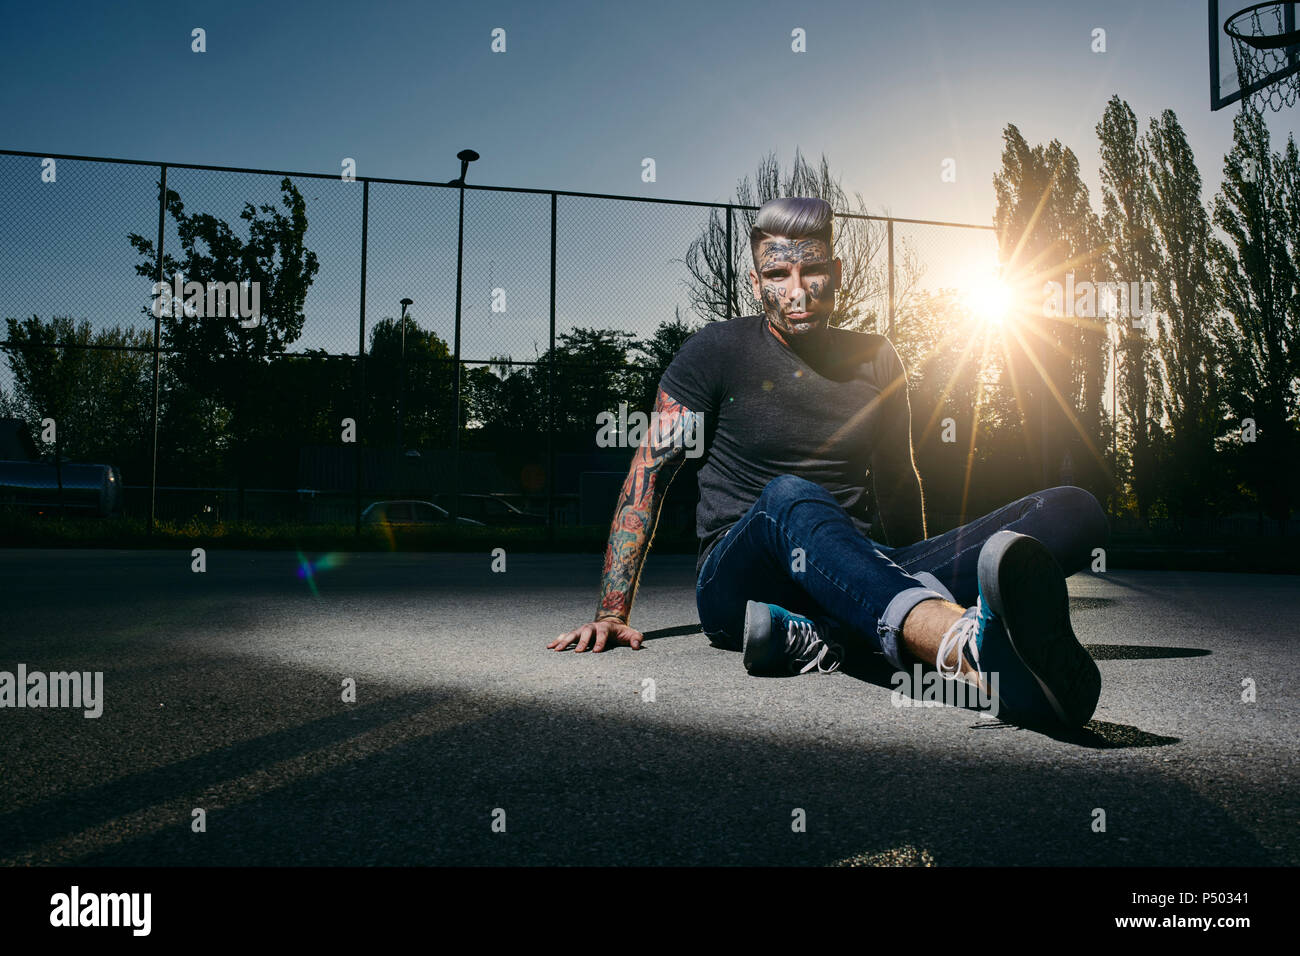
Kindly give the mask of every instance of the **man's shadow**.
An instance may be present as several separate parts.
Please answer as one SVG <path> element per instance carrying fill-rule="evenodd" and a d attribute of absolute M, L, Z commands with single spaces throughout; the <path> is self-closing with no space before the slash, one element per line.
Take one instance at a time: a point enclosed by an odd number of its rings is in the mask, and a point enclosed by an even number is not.
<path fill-rule="evenodd" d="M 1112 749 L 1165 746 L 1180 742 L 1181 738 L 1152 734 L 1132 726 L 1093 719 L 1078 728 L 1063 728 L 1058 725 L 1013 724 L 983 716 L 971 729 L 980 730 L 1030 730 L 1058 740 L 1096 749 Z M 893 678 L 896 672 L 881 653 L 857 641 L 845 646 L 845 656 L 840 671 L 850 677 L 895 693 L 900 687 Z M 1094 660 L 1167 659 L 1206 656 L 1212 652 L 1204 649 L 1137 645 L 1083 644 Z M 646 641 L 679 636 L 703 634 L 701 624 L 675 626 L 642 632 Z M 912 699 L 923 702 L 923 688 L 912 687 Z M 975 708 L 963 707 L 973 714 L 981 713 Z"/>

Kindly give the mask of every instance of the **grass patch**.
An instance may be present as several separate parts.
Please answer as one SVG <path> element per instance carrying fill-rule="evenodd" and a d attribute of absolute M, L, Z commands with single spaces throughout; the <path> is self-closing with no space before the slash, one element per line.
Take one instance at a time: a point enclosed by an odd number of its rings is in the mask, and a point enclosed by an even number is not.
<path fill-rule="evenodd" d="M 38 515 L 0 507 L 0 548 L 220 548 L 247 550 L 450 552 L 486 553 L 499 546 L 509 552 L 604 553 L 608 532 L 607 526 L 561 526 L 549 533 L 545 527 L 412 526 L 389 529 L 365 525 L 358 536 L 354 524 L 261 523 L 249 521 L 206 522 L 199 519 L 156 522 L 151 536 L 144 519 L 129 517 L 102 519 L 76 516 Z M 1292 539 L 1276 537 L 1181 538 L 1165 533 L 1144 536 L 1134 534 L 1114 535 L 1106 548 L 1107 570 L 1126 569 L 1300 574 L 1300 550 Z M 655 553 L 696 554 L 698 545 L 694 533 L 683 529 L 659 529 L 654 542 Z"/>
<path fill-rule="evenodd" d="M 252 550 L 355 551 L 427 551 L 478 552 L 500 547 L 509 551 L 604 552 L 609 528 L 602 526 L 558 526 L 550 534 L 545 527 L 414 526 L 390 528 L 363 526 L 358 536 L 354 524 L 306 524 L 241 521 L 206 522 L 195 518 L 184 522 L 156 521 L 151 535 L 144 519 L 128 517 L 102 519 L 76 516 L 36 515 L 12 509 L 0 509 L 0 547 L 61 548 L 171 548 L 216 547 Z M 698 545 L 692 532 L 662 531 L 655 538 L 655 551 L 694 554 Z"/>

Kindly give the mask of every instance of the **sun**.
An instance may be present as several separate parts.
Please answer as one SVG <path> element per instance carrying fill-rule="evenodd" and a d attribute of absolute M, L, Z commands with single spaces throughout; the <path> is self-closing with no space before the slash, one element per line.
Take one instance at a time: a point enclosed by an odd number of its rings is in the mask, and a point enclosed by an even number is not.
<path fill-rule="evenodd" d="M 963 303 L 969 311 L 973 321 L 983 325 L 1001 326 L 1009 321 L 1013 302 L 1013 292 L 1008 284 L 996 276 L 985 276 L 974 279 L 966 284 L 962 297 Z"/>

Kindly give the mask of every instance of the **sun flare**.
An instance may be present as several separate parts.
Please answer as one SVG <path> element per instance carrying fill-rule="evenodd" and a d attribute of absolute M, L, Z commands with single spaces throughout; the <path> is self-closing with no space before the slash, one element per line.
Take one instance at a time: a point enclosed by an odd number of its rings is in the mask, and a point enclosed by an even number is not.
<path fill-rule="evenodd" d="M 967 285 L 962 299 L 973 320 L 982 324 L 1001 325 L 1009 319 L 1013 300 L 1012 290 L 1007 283 L 996 277 L 987 277 L 975 280 Z"/>

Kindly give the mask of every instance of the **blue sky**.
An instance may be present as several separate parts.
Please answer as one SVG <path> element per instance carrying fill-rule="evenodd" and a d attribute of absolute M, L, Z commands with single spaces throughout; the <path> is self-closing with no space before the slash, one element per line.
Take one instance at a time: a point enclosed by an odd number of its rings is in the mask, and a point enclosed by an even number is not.
<path fill-rule="evenodd" d="M 787 166 L 797 146 L 810 159 L 825 153 L 846 190 L 861 192 L 872 212 L 989 224 L 1004 125 L 1015 122 L 1032 144 L 1058 138 L 1076 151 L 1099 209 L 1095 125 L 1113 92 L 1127 99 L 1143 122 L 1166 107 L 1176 110 L 1201 164 L 1208 194 L 1217 184 L 1234 110 L 1209 111 L 1205 5 L 1197 0 L 1040 2 L 730 3 L 358 4 L 178 3 L 11 5 L 0 38 L 2 147 L 22 150 L 333 173 L 351 156 L 363 176 L 447 180 L 458 174 L 457 150 L 478 149 L 470 182 L 722 202 L 770 150 Z M 3 315 L 68 311 L 100 321 L 135 321 L 136 291 L 123 235 L 156 228 L 149 170 L 61 168 L 59 190 L 34 193 L 32 161 L 0 158 L 0 209 L 17 229 L 5 229 Z M 577 201 L 562 207 L 561 230 L 572 245 L 560 266 L 561 324 L 604 324 L 643 330 L 687 303 L 677 258 L 702 221 L 692 210 Z M 545 328 L 547 200 L 471 194 L 467 236 L 466 356 L 505 351 L 526 359 Z M 448 335 L 455 204 L 451 190 L 381 193 L 374 187 L 371 225 L 371 320 L 395 312 L 395 299 L 410 294 L 420 321 Z M 304 345 L 354 349 L 360 191 L 324 182 L 313 196 L 310 242 L 323 258 Z M 177 172 L 190 207 L 232 216 L 243 201 L 271 198 L 273 181 L 219 181 Z M 940 237 L 919 227 L 911 234 L 934 280 L 950 277 L 959 262 L 988 259 L 994 250 L 987 236 Z M 512 290 L 510 322 L 486 312 L 486 290 L 500 284 Z M 1293 111 L 1269 116 L 1277 147 L 1298 120 Z M 790 52 L 795 27 L 806 30 L 808 53 Z M 207 53 L 191 52 L 193 27 L 206 30 Z M 506 30 L 507 52 L 491 53 L 491 30 Z M 641 182 L 641 160 L 656 160 L 657 182 Z M 956 160 L 957 182 L 941 182 L 941 163 Z M 1107 52 L 1090 50 L 1096 27 L 1106 29 Z"/>
<path fill-rule="evenodd" d="M 826 152 L 848 188 L 898 215 L 984 222 L 991 214 L 1002 126 L 1014 121 L 1032 142 L 1058 137 L 1077 151 L 1095 186 L 1095 125 L 1109 96 L 1118 91 L 1143 118 L 1169 106 L 1177 111 L 1210 178 L 1230 139 L 1231 111 L 1208 111 L 1205 9 L 1200 0 L 1049 2 L 897 0 L 887 3 L 552 3 L 540 4 L 326 3 L 58 3 L 11 6 L 0 42 L 6 77 L 0 96 L 7 148 L 332 173 L 344 156 L 355 157 L 362 175 L 448 180 L 458 172 L 453 154 L 468 145 L 483 154 L 472 173 L 476 182 L 725 202 L 739 179 L 770 149 L 788 163 L 796 144 L 809 156 Z M 940 184 L 939 163 L 948 156 L 958 160 L 958 182 Z M 658 182 L 640 182 L 643 156 L 657 158 Z M 790 52 L 790 30 L 807 30 L 808 53 Z M 207 30 L 207 53 L 190 52 L 190 29 Z M 490 30 L 507 30 L 507 53 L 490 53 Z M 1092 28 L 1107 29 L 1107 53 L 1090 52 Z M 1295 128 L 1295 112 L 1277 117 L 1275 132 Z"/>

